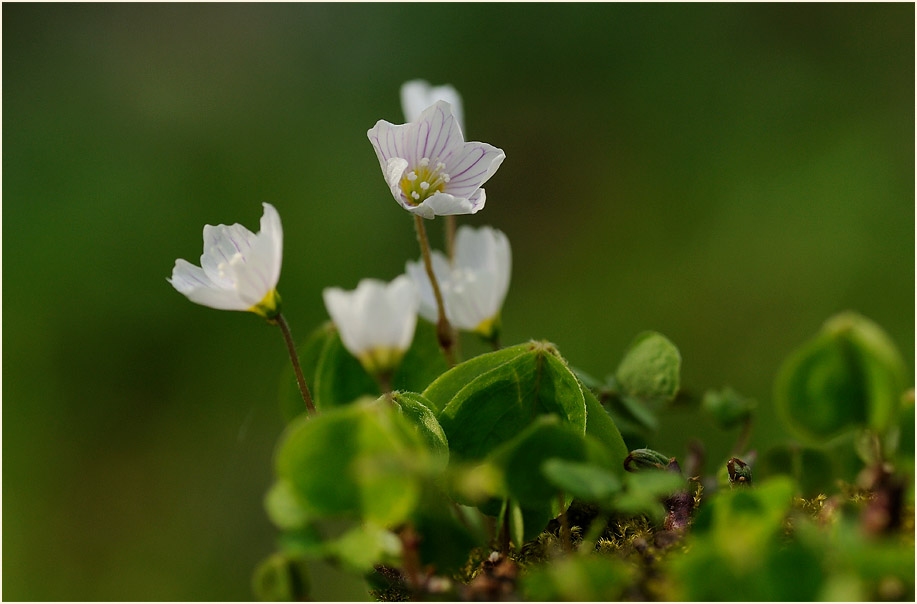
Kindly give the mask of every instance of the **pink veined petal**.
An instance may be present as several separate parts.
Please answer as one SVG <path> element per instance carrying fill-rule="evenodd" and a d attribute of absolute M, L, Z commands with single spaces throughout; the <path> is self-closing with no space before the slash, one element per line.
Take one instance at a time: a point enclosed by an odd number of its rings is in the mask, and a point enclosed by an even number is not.
<path fill-rule="evenodd" d="M 472 214 L 476 213 L 484 207 L 486 201 L 486 197 L 485 190 L 482 188 L 477 190 L 477 192 L 469 198 L 469 202 L 471 203 L 472 207 Z"/>
<path fill-rule="evenodd" d="M 425 157 L 434 162 L 442 162 L 448 166 L 453 156 L 460 153 L 464 144 L 464 140 L 461 130 L 452 112 L 451 105 L 444 101 L 438 101 L 423 111 L 417 123 L 419 128 L 423 125 L 427 125 L 427 130 L 419 130 L 417 134 L 420 140 L 421 134 L 425 134 L 422 141 L 418 140 L 418 146 L 419 152 L 416 158 L 417 161 Z"/>
<path fill-rule="evenodd" d="M 384 171 L 389 160 L 396 157 L 404 157 L 404 151 L 397 148 L 395 143 L 396 139 L 396 130 L 404 126 L 397 126 L 384 120 L 379 120 L 374 127 L 367 132 L 368 138 L 373 146 L 381 166 Z"/>
<path fill-rule="evenodd" d="M 443 191 L 462 197 L 469 197 L 489 179 L 497 170 L 505 159 L 505 153 L 500 149 L 486 143 L 471 142 L 465 143 L 460 153 L 455 156 L 446 165 L 445 171 L 450 175 L 450 180 Z"/>

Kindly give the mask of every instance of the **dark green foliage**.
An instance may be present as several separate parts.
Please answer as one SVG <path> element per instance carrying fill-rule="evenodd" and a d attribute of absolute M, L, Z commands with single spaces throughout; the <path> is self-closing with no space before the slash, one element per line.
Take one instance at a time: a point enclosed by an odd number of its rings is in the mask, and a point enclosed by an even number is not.
<path fill-rule="evenodd" d="M 788 426 L 801 436 L 811 441 L 821 442 L 856 427 L 867 427 L 878 432 L 885 432 L 897 419 L 901 396 L 905 388 L 904 365 L 896 348 L 887 335 L 876 325 L 867 319 L 853 313 L 844 313 L 831 318 L 816 337 L 795 352 L 784 364 L 776 381 L 775 396 L 777 406 Z"/>
<path fill-rule="evenodd" d="M 281 552 L 258 568 L 254 584 L 260 598 L 293 596 L 298 560 L 322 561 L 367 578 L 375 596 L 389 601 L 450 599 L 609 600 L 809 601 L 823 599 L 909 599 L 913 597 L 913 494 L 889 468 L 887 454 L 913 464 L 913 431 L 901 419 L 913 416 L 913 404 L 898 390 L 893 350 L 868 321 L 844 314 L 788 361 L 778 381 L 785 418 L 794 429 L 823 441 L 828 434 L 841 435 L 816 446 L 786 445 L 721 461 L 714 476 L 686 476 L 676 458 L 644 446 L 628 452 L 616 419 L 624 411 L 637 431 L 649 431 L 679 389 L 681 355 L 667 339 L 650 331 L 636 338 L 612 378 L 603 383 L 572 371 L 552 344 L 532 342 L 475 357 L 445 372 L 431 330 L 415 338 L 413 353 L 418 372 L 394 377 L 405 388 L 374 400 L 359 393 L 379 389 L 355 376 L 363 370 L 355 360 L 341 355 L 337 333 L 325 326 L 305 347 L 320 385 L 323 362 L 354 380 L 346 384 L 330 373 L 322 388 L 324 414 L 314 418 L 299 417 L 291 423 L 277 452 L 277 480 L 264 500 L 270 518 L 282 531 Z M 755 403 L 727 388 L 706 393 L 702 406 L 722 429 L 751 424 Z M 811 408 L 799 407 L 814 396 Z"/>

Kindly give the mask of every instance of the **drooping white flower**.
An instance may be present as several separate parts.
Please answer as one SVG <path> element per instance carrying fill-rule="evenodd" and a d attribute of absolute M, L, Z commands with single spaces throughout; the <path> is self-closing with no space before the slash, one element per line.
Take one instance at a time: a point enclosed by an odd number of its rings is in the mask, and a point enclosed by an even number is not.
<path fill-rule="evenodd" d="M 416 325 L 419 300 L 414 283 L 404 274 L 389 283 L 374 279 L 362 279 L 355 290 L 345 291 L 339 288 L 327 288 L 322 292 L 326 308 L 338 330 L 344 345 L 362 364 L 370 375 L 378 375 L 395 369 L 412 342 Z"/>
<path fill-rule="evenodd" d="M 501 231 L 486 226 L 476 229 L 466 226 L 458 228 L 455 246 L 455 258 L 452 264 L 444 254 L 437 251 L 432 252 L 433 269 L 443 296 L 447 318 L 452 325 L 463 330 L 476 332 L 487 338 L 494 337 L 499 326 L 500 312 L 508 290 L 511 273 L 511 251 L 508 239 Z M 437 317 L 437 307 L 431 284 L 422 260 L 415 262 L 407 261 L 406 272 L 416 284 L 420 297 L 420 315 L 435 324 Z"/>
<path fill-rule="evenodd" d="M 466 131 L 463 119 L 462 100 L 456 89 L 450 85 L 432 86 L 425 80 L 418 79 L 405 82 L 402 86 L 400 92 L 402 108 L 407 122 L 418 120 L 423 111 L 440 100 L 448 102 L 451 106 L 453 115 L 462 131 Z"/>
<path fill-rule="evenodd" d="M 200 268 L 182 259 L 176 260 L 171 279 L 167 279 L 175 288 L 193 302 L 216 309 L 250 311 L 269 319 L 279 314 L 280 300 L 276 290 L 282 263 L 283 234 L 279 216 L 272 204 L 263 203 L 264 212 L 260 222 L 260 231 L 256 235 L 240 224 L 226 225 L 205 225 L 203 230 L 204 248 Z"/>
<path fill-rule="evenodd" d="M 438 215 L 473 214 L 485 206 L 485 192 L 481 187 L 497 170 L 506 157 L 502 150 L 485 143 L 465 141 L 460 127 L 448 102 L 438 101 L 423 111 L 418 119 L 399 126 L 380 119 L 368 133 L 368 137 L 374 148 L 385 178 L 396 201 L 407 210 L 428 219 Z"/>

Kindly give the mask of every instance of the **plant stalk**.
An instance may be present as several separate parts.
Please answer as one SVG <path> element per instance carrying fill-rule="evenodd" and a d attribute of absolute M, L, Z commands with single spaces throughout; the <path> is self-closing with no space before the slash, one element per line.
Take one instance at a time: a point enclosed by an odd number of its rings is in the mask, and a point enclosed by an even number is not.
<path fill-rule="evenodd" d="M 438 316 L 437 327 L 437 333 L 440 345 L 446 358 L 448 364 L 451 368 L 454 364 L 452 328 L 445 314 L 445 307 L 441 291 L 433 269 L 431 253 L 423 218 L 415 214 L 415 225 L 427 274 L 432 286 L 437 305 Z"/>
<path fill-rule="evenodd" d="M 565 507 L 565 499 L 564 494 L 561 490 L 558 494 L 558 502 L 559 506 L 562 511 L 560 517 L 561 538 L 564 551 L 567 552 L 572 552 L 572 540 L 571 533 L 567 511 Z"/>
<path fill-rule="evenodd" d="M 309 414 L 314 416 L 318 414 L 312 400 L 310 392 L 306 384 L 296 351 L 294 342 L 288 325 L 283 315 L 279 313 L 272 321 L 279 326 L 286 343 L 301 394 Z"/>

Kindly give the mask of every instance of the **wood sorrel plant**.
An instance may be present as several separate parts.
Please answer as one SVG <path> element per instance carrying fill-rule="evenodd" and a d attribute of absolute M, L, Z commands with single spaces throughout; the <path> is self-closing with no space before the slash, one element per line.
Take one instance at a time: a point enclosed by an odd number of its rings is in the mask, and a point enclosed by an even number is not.
<path fill-rule="evenodd" d="M 300 395 L 282 395 L 288 425 L 276 449 L 274 482 L 265 499 L 267 514 L 281 532 L 278 550 L 255 569 L 254 590 L 264 600 L 304 600 L 327 579 L 309 568 L 338 565 L 379 599 L 558 600 L 803 600 L 912 599 L 914 595 L 913 485 L 914 399 L 900 355 L 889 337 L 875 323 L 849 312 L 829 320 L 819 335 L 790 356 L 776 378 L 775 401 L 785 423 L 797 438 L 761 453 L 749 449 L 756 403 L 729 388 L 705 392 L 697 411 L 722 429 L 738 429 L 736 444 L 715 475 L 704 474 L 702 442 L 693 444 L 682 460 L 652 448 L 660 414 L 680 396 L 681 355 L 673 343 L 655 331 L 638 334 L 610 376 L 602 381 L 574 369 L 551 343 L 536 340 L 502 348 L 499 343 L 501 309 L 510 281 L 511 253 L 506 235 L 489 227 L 455 229 L 455 214 L 474 214 L 485 206 L 484 184 L 502 163 L 505 153 L 489 144 L 463 141 L 456 90 L 415 81 L 403 86 L 404 126 L 380 121 L 368 133 L 392 196 L 414 219 L 422 256 L 390 283 L 366 278 L 352 292 L 327 287 L 323 299 L 333 322 L 318 327 L 297 353 L 276 294 L 282 258 L 282 230 L 276 209 L 266 203 L 258 235 L 239 225 L 206 227 L 200 268 L 178 259 L 170 283 L 194 302 L 219 309 L 252 311 L 280 327 L 289 351 Z M 495 351 L 461 361 L 455 348 L 458 330 L 474 332 L 492 344 Z M 423 220 L 446 216 L 447 255 L 430 250 Z"/>

